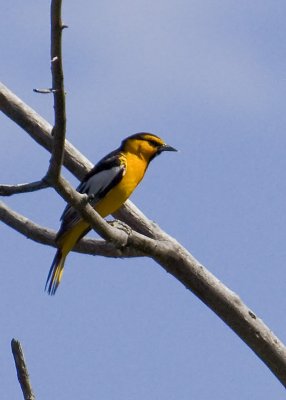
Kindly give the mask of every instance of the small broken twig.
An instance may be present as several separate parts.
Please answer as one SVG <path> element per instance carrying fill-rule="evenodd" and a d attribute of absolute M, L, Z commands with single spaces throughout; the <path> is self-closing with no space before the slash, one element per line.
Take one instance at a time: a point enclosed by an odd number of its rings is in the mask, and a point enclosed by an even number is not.
<path fill-rule="evenodd" d="M 12 339 L 11 343 L 11 347 L 15 363 L 18 378 L 23 394 L 25 400 L 35 400 L 35 396 L 31 385 L 28 371 L 26 363 L 24 357 L 23 350 L 21 344 L 18 340 Z"/>

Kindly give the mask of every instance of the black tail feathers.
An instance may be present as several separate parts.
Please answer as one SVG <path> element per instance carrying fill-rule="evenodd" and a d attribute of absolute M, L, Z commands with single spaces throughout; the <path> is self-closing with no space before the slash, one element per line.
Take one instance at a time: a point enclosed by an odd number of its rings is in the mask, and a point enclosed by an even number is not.
<path fill-rule="evenodd" d="M 49 295 L 54 295 L 60 283 L 62 277 L 64 266 L 65 257 L 61 249 L 58 249 L 56 253 L 48 275 L 45 287 L 45 292 L 46 290 Z"/>

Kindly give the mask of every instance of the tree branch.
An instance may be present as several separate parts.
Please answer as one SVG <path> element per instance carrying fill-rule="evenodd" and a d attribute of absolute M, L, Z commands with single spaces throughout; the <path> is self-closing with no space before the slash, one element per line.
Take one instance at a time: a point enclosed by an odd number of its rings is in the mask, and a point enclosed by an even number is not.
<path fill-rule="evenodd" d="M 52 135 L 51 137 L 52 126 L 34 110 L 26 104 L 11 91 L 4 84 L 0 83 L 0 110 L 9 118 L 17 124 L 39 144 L 51 153 L 52 147 Z M 159 238 L 165 233 L 160 228 L 153 223 L 129 200 L 113 215 L 126 223 L 133 229 L 147 236 Z M 68 170 L 76 176 L 80 180 L 84 177 L 87 172 L 92 168 L 93 164 L 79 151 L 70 143 L 66 139 L 65 143 L 64 164 Z"/>
<path fill-rule="evenodd" d="M 232 291 L 214 276 L 198 261 L 185 249 L 174 240 L 170 238 L 170 241 L 164 242 L 154 250 L 153 257 L 166 271 L 176 277 L 185 287 L 189 289 L 220 317 L 257 355 L 269 368 L 282 384 L 286 388 L 286 350 L 285 346 L 252 310 L 247 307 L 241 300 L 237 294 Z"/>
<path fill-rule="evenodd" d="M 256 315 L 245 305 L 241 301 L 237 295 L 232 292 L 217 279 L 177 242 L 158 227 L 152 223 L 128 201 L 127 206 L 119 212 L 121 218 L 129 220 L 130 226 L 137 226 L 139 232 L 142 231 L 159 240 L 154 241 L 146 240 L 136 232 L 132 232 L 127 238 L 127 247 L 131 246 L 149 255 L 167 271 L 175 277 L 194 293 L 207 305 L 228 325 L 235 331 L 270 369 L 286 388 L 286 349 L 284 345 Z M 15 105 L 15 97 L 10 95 L 6 88 L 0 87 L 0 108 L 11 118 L 27 130 L 30 135 L 40 142 L 45 138 L 45 144 L 49 138 L 47 131 L 39 129 L 37 114 L 29 112 L 25 119 L 25 105 L 18 100 Z M 84 170 L 88 169 L 83 159 L 81 154 L 69 145 L 66 147 L 65 164 L 77 176 L 81 178 Z M 84 209 L 84 217 L 90 222 L 96 213 L 88 203 Z M 73 157 L 76 153 L 78 157 L 78 161 Z M 79 204 L 84 200 L 80 197 Z M 12 103 L 8 105 L 10 97 Z M 3 100 L 3 89 L 5 95 Z M 76 208 L 81 206 L 77 204 Z"/>
<path fill-rule="evenodd" d="M 158 248 L 158 242 L 153 239 L 134 231 L 129 231 L 124 228 L 120 229 L 114 228 L 101 217 L 88 202 L 88 198 L 85 194 L 81 194 L 74 189 L 63 177 L 60 177 L 57 182 L 51 182 L 55 189 L 65 201 L 73 206 L 90 225 L 97 233 L 107 241 L 111 241 L 117 247 L 122 248 L 120 249 L 131 247 L 141 252 L 142 255 L 148 256 L 157 255 L 157 253 L 153 251 Z"/>
<path fill-rule="evenodd" d="M 40 145 L 50 152 L 52 151 L 52 145 L 53 137 L 51 136 L 52 126 L 34 110 L 26 104 L 13 93 L 4 85 L 0 82 L 0 110 L 9 118 L 17 124 L 33 138 Z M 90 170 L 93 164 L 85 157 L 72 145 L 66 140 L 65 143 L 64 164 L 80 181 L 86 173 Z"/>
<path fill-rule="evenodd" d="M 12 339 L 11 343 L 11 347 L 14 359 L 17 372 L 18 379 L 22 390 L 24 399 L 27 400 L 35 400 L 35 395 L 34 395 L 30 381 L 28 370 L 25 361 L 23 352 L 22 347 L 20 342 L 14 339 Z"/>
<path fill-rule="evenodd" d="M 0 185 L 0 195 L 3 196 L 10 196 L 15 194 L 32 192 L 40 190 L 48 187 L 49 186 L 46 181 L 40 180 L 42 181 L 37 181 L 30 183 L 19 184 L 13 185 Z"/>
<path fill-rule="evenodd" d="M 38 243 L 51 246 L 56 248 L 55 237 L 56 239 L 56 231 L 40 226 L 19 213 L 18 213 L 10 208 L 2 202 L 0 202 L 0 220 L 10 227 L 26 237 Z M 72 250 L 73 251 L 85 254 L 96 255 L 114 258 L 138 257 L 143 255 L 143 253 L 130 247 L 120 248 L 116 248 L 112 243 L 87 237 L 81 239 Z"/>
<path fill-rule="evenodd" d="M 62 64 L 62 35 L 63 27 L 61 17 L 61 12 L 62 0 L 51 0 L 51 62 L 52 82 L 54 101 L 54 115 L 55 119 L 54 126 L 52 131 L 53 141 L 52 153 L 50 161 L 50 166 L 47 175 L 47 179 L 52 176 L 55 180 L 59 177 L 63 160 L 64 148 L 65 144 L 66 124 L 65 98 L 63 69 Z"/>

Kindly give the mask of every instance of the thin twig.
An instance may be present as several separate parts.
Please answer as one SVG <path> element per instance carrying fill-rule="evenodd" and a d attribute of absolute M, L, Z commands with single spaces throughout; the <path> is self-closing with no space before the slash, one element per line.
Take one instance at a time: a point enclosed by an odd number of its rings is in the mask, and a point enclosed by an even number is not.
<path fill-rule="evenodd" d="M 52 88 L 38 89 L 40 88 L 35 88 L 32 90 L 36 93 L 41 94 L 50 94 L 54 92 L 54 89 Z"/>
<path fill-rule="evenodd" d="M 39 144 L 51 153 L 53 138 L 51 135 L 52 127 L 48 122 L 4 85 L 0 82 L 0 110 L 9 118 L 16 123 Z M 64 164 L 80 181 L 88 171 L 92 168 L 93 164 L 80 152 L 70 143 L 66 139 L 65 144 L 65 149 Z"/>
<path fill-rule="evenodd" d="M 29 183 L 20 184 L 12 185 L 0 185 L 0 195 L 3 196 L 10 196 L 15 194 L 32 192 L 47 188 L 49 186 L 47 182 L 46 182 L 42 180 L 41 181 L 37 181 Z"/>
<path fill-rule="evenodd" d="M 60 175 L 61 167 L 63 162 L 66 128 L 65 94 L 64 85 L 64 79 L 62 63 L 62 36 L 63 26 L 61 18 L 61 12 L 62 0 L 51 0 L 51 62 L 52 84 L 54 99 L 54 116 L 55 120 L 52 132 L 53 140 L 53 146 L 49 169 L 47 173 L 47 178 L 57 179 Z"/>
<path fill-rule="evenodd" d="M 21 344 L 18 340 L 12 339 L 11 343 L 11 347 L 14 359 L 17 372 L 18 379 L 23 393 L 23 396 L 25 400 L 35 400 L 35 396 L 31 385 L 28 371 L 24 357 L 23 350 Z"/>

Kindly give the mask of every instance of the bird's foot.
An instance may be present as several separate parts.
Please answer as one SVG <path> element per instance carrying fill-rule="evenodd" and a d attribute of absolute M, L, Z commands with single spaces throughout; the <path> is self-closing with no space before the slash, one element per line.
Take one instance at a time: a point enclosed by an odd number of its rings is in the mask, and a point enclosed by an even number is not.
<path fill-rule="evenodd" d="M 119 248 L 125 247 L 126 246 L 128 241 L 128 237 L 132 234 L 132 230 L 130 226 L 123 222 L 119 220 L 114 220 L 110 221 L 107 221 L 109 225 L 126 233 L 127 237 L 125 243 L 122 243 L 122 241 L 115 242 L 114 245 Z"/>
<path fill-rule="evenodd" d="M 91 202 L 95 199 L 95 195 L 93 194 L 89 194 L 87 197 L 87 201 L 90 203 L 93 203 Z"/>

